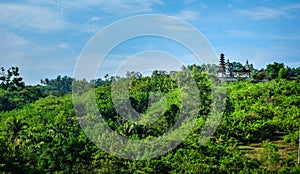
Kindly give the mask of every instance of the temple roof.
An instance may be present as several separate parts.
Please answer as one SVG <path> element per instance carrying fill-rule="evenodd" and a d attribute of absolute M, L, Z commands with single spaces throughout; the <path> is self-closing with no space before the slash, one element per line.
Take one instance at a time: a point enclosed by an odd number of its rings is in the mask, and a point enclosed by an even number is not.
<path fill-rule="evenodd" d="M 232 71 L 234 72 L 251 72 L 251 70 L 247 69 L 244 67 L 242 69 L 238 70 L 236 69 Z"/>

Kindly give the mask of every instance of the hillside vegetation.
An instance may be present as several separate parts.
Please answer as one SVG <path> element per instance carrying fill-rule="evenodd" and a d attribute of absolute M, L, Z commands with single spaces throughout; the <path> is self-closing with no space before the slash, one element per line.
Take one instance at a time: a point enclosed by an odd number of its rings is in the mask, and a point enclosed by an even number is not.
<path fill-rule="evenodd" d="M 188 111 L 194 111 L 196 121 L 192 131 L 182 143 L 168 153 L 152 159 L 138 160 L 127 160 L 107 153 L 97 147 L 87 136 L 79 124 L 94 117 L 85 112 L 75 113 L 72 96 L 70 89 L 70 78 L 64 77 L 67 82 L 59 88 L 54 88 L 56 82 L 62 82 L 62 78 L 44 81 L 45 86 L 23 86 L 19 89 L 15 90 L 4 89 L 0 91 L 1 98 L 0 109 L 0 173 L 264 173 L 300 173 L 300 168 L 297 162 L 297 152 L 300 121 L 300 86 L 298 80 L 276 79 L 267 82 L 249 81 L 237 81 L 217 86 L 206 72 L 198 72 L 192 69 L 191 74 L 195 80 L 199 93 L 195 95 L 200 101 L 201 105 L 197 108 L 192 108 Z M 131 80 L 129 86 L 129 100 L 132 107 L 141 114 L 144 120 L 148 121 L 155 118 L 155 123 L 143 125 L 123 118 L 117 111 L 112 100 L 112 83 L 111 79 L 100 81 L 93 91 L 83 92 L 81 104 L 75 106 L 89 107 L 88 96 L 96 93 L 96 102 L 99 112 L 111 129 L 131 139 L 149 139 L 160 136 L 169 130 L 176 121 L 183 110 L 184 85 L 177 85 L 188 83 L 183 81 L 178 81 L 169 74 L 162 71 L 154 71 L 151 77 L 143 77 L 137 73 L 128 74 Z M 201 145 L 200 138 L 202 129 L 211 112 L 215 112 L 212 108 L 212 89 L 218 91 L 225 88 L 224 101 L 225 107 L 220 124 L 215 133 L 208 141 Z M 92 85 L 85 81 L 80 81 L 81 85 Z M 113 79 L 121 82 L 126 78 Z M 177 72 L 176 76 L 183 75 Z M 161 105 L 166 106 L 163 110 Z"/>

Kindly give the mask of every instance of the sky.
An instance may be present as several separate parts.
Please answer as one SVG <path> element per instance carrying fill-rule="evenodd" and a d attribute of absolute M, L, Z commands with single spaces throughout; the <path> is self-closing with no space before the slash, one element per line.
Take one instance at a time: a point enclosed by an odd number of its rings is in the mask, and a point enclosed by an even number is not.
<path fill-rule="evenodd" d="M 213 0 L 184 0 L 180 1 L 162 0 L 79 0 L 23 0 L 17 1 L 9 0 L 1 0 L 0 5 L 0 67 L 8 68 L 12 66 L 18 66 L 26 84 L 37 84 L 44 78 L 55 78 L 59 75 L 73 77 L 77 61 L 88 42 L 100 31 L 111 24 L 128 17 L 146 14 L 156 14 L 172 16 L 184 21 L 199 30 L 208 41 L 217 55 L 224 53 L 226 59 L 243 63 L 247 60 L 259 69 L 272 62 L 282 62 L 289 67 L 300 67 L 300 1 L 284 0 L 262 0 L 258 1 L 234 0 L 221 1 Z M 113 76 L 119 66 L 129 64 L 126 60 L 138 61 L 138 56 L 144 56 L 145 63 L 151 60 L 150 56 L 157 56 L 162 65 L 171 65 L 169 57 L 176 56 L 183 65 L 199 63 L 190 51 L 178 44 L 163 38 L 145 36 L 129 40 L 117 46 L 105 60 L 98 74 L 102 79 L 105 72 Z M 160 50 L 148 55 L 146 50 Z M 121 29 L 117 32 L 128 32 Z M 130 31 L 130 26 L 126 29 Z"/>

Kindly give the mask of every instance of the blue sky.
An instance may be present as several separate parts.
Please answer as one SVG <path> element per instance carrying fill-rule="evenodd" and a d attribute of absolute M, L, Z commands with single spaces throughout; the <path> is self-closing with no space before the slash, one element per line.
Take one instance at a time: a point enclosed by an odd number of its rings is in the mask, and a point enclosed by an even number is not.
<path fill-rule="evenodd" d="M 26 83 L 31 84 L 37 84 L 43 78 L 54 78 L 58 75 L 64 75 L 73 76 L 75 64 L 82 50 L 91 37 L 104 27 L 116 21 L 133 15 L 150 14 L 160 14 L 173 16 L 188 22 L 199 30 L 209 41 L 217 54 L 224 53 L 226 57 L 233 61 L 245 62 L 247 59 L 257 68 L 265 67 L 268 63 L 283 62 L 289 66 L 300 67 L 300 1 L 282 0 L 267 0 L 255 1 L 233 0 L 225 1 L 209 0 L 205 1 L 191 0 L 176 1 L 150 0 L 133 0 L 129 1 L 121 0 L 85 0 L 46 0 L 42 1 L 36 0 L 9 1 L 1 0 L 0 5 L 0 55 L 1 67 L 19 66 Z M 162 49 L 177 56 L 185 64 L 197 63 L 186 50 L 181 49 L 177 46 L 172 47 L 167 43 L 156 38 L 142 38 L 121 45 L 112 56 L 108 57 L 108 62 L 104 68 L 110 75 L 114 73 L 113 66 L 121 62 L 124 57 L 149 49 Z M 162 64 L 168 63 L 162 59 Z"/>

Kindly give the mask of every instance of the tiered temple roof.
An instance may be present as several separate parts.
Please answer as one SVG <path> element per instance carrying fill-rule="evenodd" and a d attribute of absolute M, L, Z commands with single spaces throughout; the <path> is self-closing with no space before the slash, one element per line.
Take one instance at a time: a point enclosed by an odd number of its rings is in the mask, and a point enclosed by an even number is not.
<path fill-rule="evenodd" d="M 229 81 L 234 81 L 238 78 L 250 79 L 251 75 L 251 72 L 249 64 L 247 59 L 245 66 L 244 66 L 240 69 L 232 69 L 228 58 L 226 64 L 225 61 L 225 55 L 222 53 L 221 52 L 219 64 L 219 68 L 217 72 L 219 78 L 222 79 Z"/>

